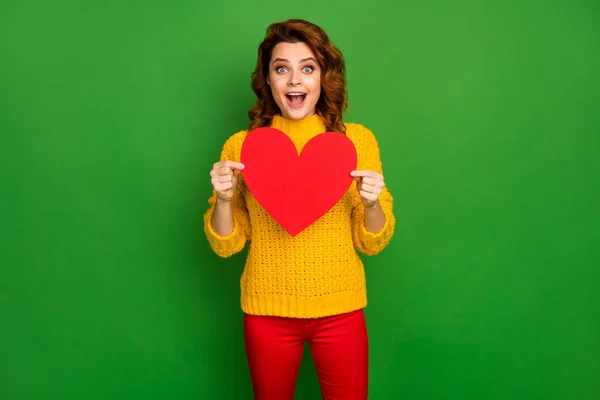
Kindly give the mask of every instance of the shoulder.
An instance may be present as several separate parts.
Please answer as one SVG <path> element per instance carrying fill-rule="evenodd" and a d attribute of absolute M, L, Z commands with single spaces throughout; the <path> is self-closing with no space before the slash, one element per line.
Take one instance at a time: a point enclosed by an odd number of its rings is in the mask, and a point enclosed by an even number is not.
<path fill-rule="evenodd" d="M 368 149 L 378 147 L 377 139 L 372 131 L 368 128 L 361 124 L 348 122 L 344 124 L 346 128 L 346 134 L 349 139 L 352 140 L 355 146 Z"/>
<path fill-rule="evenodd" d="M 222 159 L 227 159 L 233 161 L 239 162 L 241 150 L 244 141 L 247 135 L 247 130 L 243 130 L 235 133 L 229 136 L 226 140 L 223 146 L 222 153 Z"/>
<path fill-rule="evenodd" d="M 242 130 L 235 133 L 229 136 L 225 142 L 225 143 L 224 147 L 241 145 L 245 139 L 247 135 L 247 131 L 246 130 Z"/>
<path fill-rule="evenodd" d="M 380 150 L 374 133 L 368 128 L 361 124 L 355 123 L 345 123 L 347 136 L 353 143 L 357 152 L 358 162 L 357 168 L 377 171 L 381 170 Z"/>

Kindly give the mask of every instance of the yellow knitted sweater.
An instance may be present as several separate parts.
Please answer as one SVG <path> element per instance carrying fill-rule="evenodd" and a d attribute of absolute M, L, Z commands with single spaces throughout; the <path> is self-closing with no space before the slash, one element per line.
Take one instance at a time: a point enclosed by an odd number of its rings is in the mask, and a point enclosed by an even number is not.
<path fill-rule="evenodd" d="M 394 231 L 393 199 L 386 187 L 378 199 L 387 219 L 384 226 L 378 233 L 367 232 L 364 225 L 365 213 L 354 182 L 339 202 L 321 218 L 295 237 L 291 237 L 256 201 L 239 175 L 238 185 L 231 201 L 234 220 L 234 231 L 224 238 L 213 230 L 210 222 L 216 199 L 214 190 L 209 200 L 209 208 L 204 217 L 204 229 L 211 247 L 215 253 L 222 257 L 229 257 L 241 251 L 248 242 L 249 246 L 245 266 L 241 279 L 241 305 L 243 312 L 256 315 L 267 315 L 302 318 L 311 318 L 334 315 L 352 311 L 365 307 L 367 302 L 365 272 L 357 251 L 367 255 L 376 255 L 389 243 Z M 353 141 L 357 151 L 358 169 L 382 172 L 377 141 L 371 131 L 359 124 L 346 123 L 347 137 Z M 326 131 L 321 116 L 316 115 L 302 120 L 289 120 L 277 115 L 270 126 L 286 133 L 294 143 L 299 152 L 311 138 Z M 241 147 L 247 132 L 242 131 L 234 134 L 225 142 L 220 159 L 240 162 Z"/>

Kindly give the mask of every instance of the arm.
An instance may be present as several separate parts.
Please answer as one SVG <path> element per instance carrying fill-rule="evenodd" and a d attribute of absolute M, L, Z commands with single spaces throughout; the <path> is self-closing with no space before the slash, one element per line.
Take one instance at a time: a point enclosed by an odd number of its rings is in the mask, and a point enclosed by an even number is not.
<path fill-rule="evenodd" d="M 240 173 L 243 166 L 238 162 L 239 154 L 236 154 L 236 139 L 244 140 L 235 136 L 226 142 L 221 155 L 221 160 L 213 166 L 211 173 L 211 182 L 213 186 L 212 196 L 208 199 L 209 207 L 204 216 L 204 230 L 211 247 L 216 254 L 222 257 L 230 257 L 243 249 L 246 243 L 251 237 L 251 227 L 248 213 L 243 195 Z"/>
<path fill-rule="evenodd" d="M 361 131 L 356 140 L 360 156 L 360 169 L 351 173 L 355 178 L 359 197 L 356 201 L 352 213 L 353 237 L 356 249 L 368 255 L 374 255 L 379 253 L 387 246 L 393 235 L 395 227 L 395 218 L 393 212 L 393 199 L 384 182 L 380 151 L 374 136 L 368 129 L 361 127 Z"/>

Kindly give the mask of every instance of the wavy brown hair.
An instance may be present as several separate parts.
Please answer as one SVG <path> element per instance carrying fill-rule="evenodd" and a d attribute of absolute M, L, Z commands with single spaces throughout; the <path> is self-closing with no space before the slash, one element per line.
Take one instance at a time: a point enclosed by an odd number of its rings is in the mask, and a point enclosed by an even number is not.
<path fill-rule="evenodd" d="M 252 74 L 252 81 L 251 86 L 258 99 L 248 113 L 250 119 L 249 130 L 270 125 L 273 117 L 281 112 L 273 97 L 267 82 L 269 67 L 273 49 L 278 43 L 283 42 L 295 43 L 300 42 L 306 43 L 315 55 L 321 71 L 321 91 L 315 112 L 323 118 L 326 130 L 345 133 L 345 127 L 342 121 L 343 113 L 348 105 L 345 72 L 345 63 L 343 55 L 337 47 L 333 45 L 325 31 L 317 25 L 301 19 L 290 19 L 286 21 L 270 24 L 266 30 L 266 36 L 258 48 L 257 64 Z"/>

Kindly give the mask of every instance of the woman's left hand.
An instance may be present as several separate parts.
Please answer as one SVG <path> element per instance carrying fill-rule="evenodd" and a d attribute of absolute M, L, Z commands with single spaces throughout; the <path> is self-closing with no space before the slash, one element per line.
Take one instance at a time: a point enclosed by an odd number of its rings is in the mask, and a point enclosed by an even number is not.
<path fill-rule="evenodd" d="M 357 184 L 357 188 L 361 198 L 362 204 L 367 208 L 373 207 L 377 202 L 379 197 L 382 192 L 385 185 L 383 175 L 374 171 L 366 170 L 356 170 L 351 172 L 351 176 L 353 176 Z"/>

